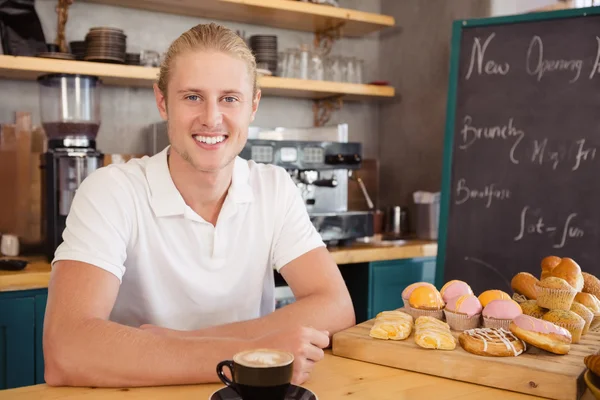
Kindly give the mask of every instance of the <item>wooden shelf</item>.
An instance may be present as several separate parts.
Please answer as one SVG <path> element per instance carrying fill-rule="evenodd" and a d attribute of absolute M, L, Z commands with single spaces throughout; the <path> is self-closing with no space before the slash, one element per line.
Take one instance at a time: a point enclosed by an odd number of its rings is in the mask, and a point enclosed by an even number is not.
<path fill-rule="evenodd" d="M 394 18 L 390 16 L 291 0 L 83 0 L 89 2 L 176 14 L 199 17 L 224 21 L 231 21 L 303 31 L 316 32 L 335 27 L 343 26 L 342 32 L 344 36 L 356 37 L 380 30 L 384 28 L 394 26 L 395 22 Z"/>
<path fill-rule="evenodd" d="M 140 87 L 151 87 L 156 80 L 159 72 L 158 68 L 92 62 L 50 59 L 31 57 L 20 57 L 0 55 L 0 77 L 11 79 L 34 80 L 41 75 L 51 73 L 64 73 L 99 76 L 105 85 Z M 260 78 L 259 83 L 262 89 L 263 95 L 319 99 L 340 95 L 344 95 L 346 100 L 363 100 L 394 97 L 394 87 L 305 80 L 265 76 Z"/>

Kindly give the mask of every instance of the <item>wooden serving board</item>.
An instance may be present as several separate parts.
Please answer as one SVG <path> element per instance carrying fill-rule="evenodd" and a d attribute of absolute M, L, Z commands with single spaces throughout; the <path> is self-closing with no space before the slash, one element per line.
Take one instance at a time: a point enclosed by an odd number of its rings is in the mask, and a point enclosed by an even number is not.
<path fill-rule="evenodd" d="M 479 356 L 466 352 L 457 341 L 456 350 L 450 351 L 425 349 L 418 346 L 414 341 L 414 330 L 406 340 L 400 341 L 385 340 L 370 338 L 369 333 L 374 320 L 370 320 L 335 334 L 332 341 L 332 351 L 334 355 L 456 380 L 548 398 L 562 400 L 578 400 L 586 390 L 583 375 L 586 369 L 583 360 L 585 356 L 596 353 L 600 348 L 600 332 L 588 332 L 578 344 L 572 344 L 568 355 L 556 355 L 528 345 L 525 353 L 517 357 L 493 357 Z M 453 332 L 457 338 L 460 332 Z"/>

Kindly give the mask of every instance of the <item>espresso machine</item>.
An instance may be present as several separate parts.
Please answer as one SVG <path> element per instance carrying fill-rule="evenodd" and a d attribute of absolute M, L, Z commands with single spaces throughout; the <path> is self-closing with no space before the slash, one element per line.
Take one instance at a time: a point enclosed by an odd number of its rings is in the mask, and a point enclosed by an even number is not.
<path fill-rule="evenodd" d="M 250 127 L 248 140 L 240 156 L 245 159 L 251 159 L 258 163 L 265 163 L 277 165 L 287 170 L 295 183 L 303 199 L 312 222 L 326 244 L 342 246 L 352 242 L 356 239 L 373 235 L 373 213 L 369 211 L 348 211 L 348 185 L 353 173 L 361 167 L 362 157 L 362 147 L 360 143 L 348 142 L 348 128 L 346 123 L 331 127 L 294 129 L 280 128 L 274 130 Z M 373 205 L 363 184 L 360 187 L 371 210 Z"/>
<path fill-rule="evenodd" d="M 90 173 L 103 166 L 103 154 L 96 149 L 96 139 L 100 124 L 100 93 L 101 81 L 96 77 L 92 76 L 65 74 L 49 74 L 38 78 L 40 94 L 41 121 L 47 137 L 47 151 L 41 155 L 42 187 L 42 230 L 46 257 L 50 260 L 54 257 L 54 252 L 61 242 L 67 216 L 76 191 L 82 182 Z"/>

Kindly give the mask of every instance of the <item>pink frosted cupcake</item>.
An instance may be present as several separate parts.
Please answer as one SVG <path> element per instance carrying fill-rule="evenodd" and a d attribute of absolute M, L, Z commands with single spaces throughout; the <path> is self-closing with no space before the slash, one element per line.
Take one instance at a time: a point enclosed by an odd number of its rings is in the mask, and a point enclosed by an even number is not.
<path fill-rule="evenodd" d="M 473 292 L 471 288 L 466 282 L 458 280 L 451 280 L 444 285 L 440 291 L 440 293 L 445 303 L 448 303 L 449 300 L 462 295 L 473 295 Z"/>
<path fill-rule="evenodd" d="M 446 304 L 444 311 L 447 322 L 452 330 L 461 331 L 472 329 L 479 327 L 481 314 L 482 310 L 482 306 L 477 297 L 472 294 L 463 294 L 450 299 Z"/>
<path fill-rule="evenodd" d="M 426 286 L 433 288 L 435 288 L 435 286 L 430 283 L 426 282 L 417 282 L 408 286 L 403 290 L 402 294 L 402 298 L 404 303 L 404 307 L 407 308 L 409 307 L 409 299 L 412 293 L 417 287 Z"/>
<path fill-rule="evenodd" d="M 482 313 L 483 315 L 483 326 L 486 328 L 504 328 L 505 330 L 509 330 L 509 326 L 513 319 L 522 314 L 522 310 L 518 303 L 511 299 L 503 299 L 499 300 L 494 300 L 487 304 Z"/>

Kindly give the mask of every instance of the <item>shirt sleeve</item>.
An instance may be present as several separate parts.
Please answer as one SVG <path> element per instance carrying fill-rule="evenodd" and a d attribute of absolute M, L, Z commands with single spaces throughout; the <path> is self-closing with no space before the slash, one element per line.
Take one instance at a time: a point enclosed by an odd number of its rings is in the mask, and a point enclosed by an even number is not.
<path fill-rule="evenodd" d="M 275 241 L 273 257 L 274 267 L 278 272 L 285 265 L 304 254 L 318 247 L 325 247 L 324 242 L 310 220 L 306 207 L 296 186 L 290 176 L 282 169 L 279 181 L 281 189 L 280 204 L 283 204 L 277 223 L 275 234 Z"/>
<path fill-rule="evenodd" d="M 113 274 L 121 281 L 125 271 L 124 263 L 127 256 L 127 247 L 132 233 L 132 219 L 134 214 L 132 197 L 126 189 L 123 172 L 112 166 L 108 166 L 97 170 L 85 178 L 75 194 L 66 222 L 66 227 L 63 233 L 63 241 L 56 250 L 52 265 L 60 260 L 69 260 L 85 262 L 103 269 Z"/>

